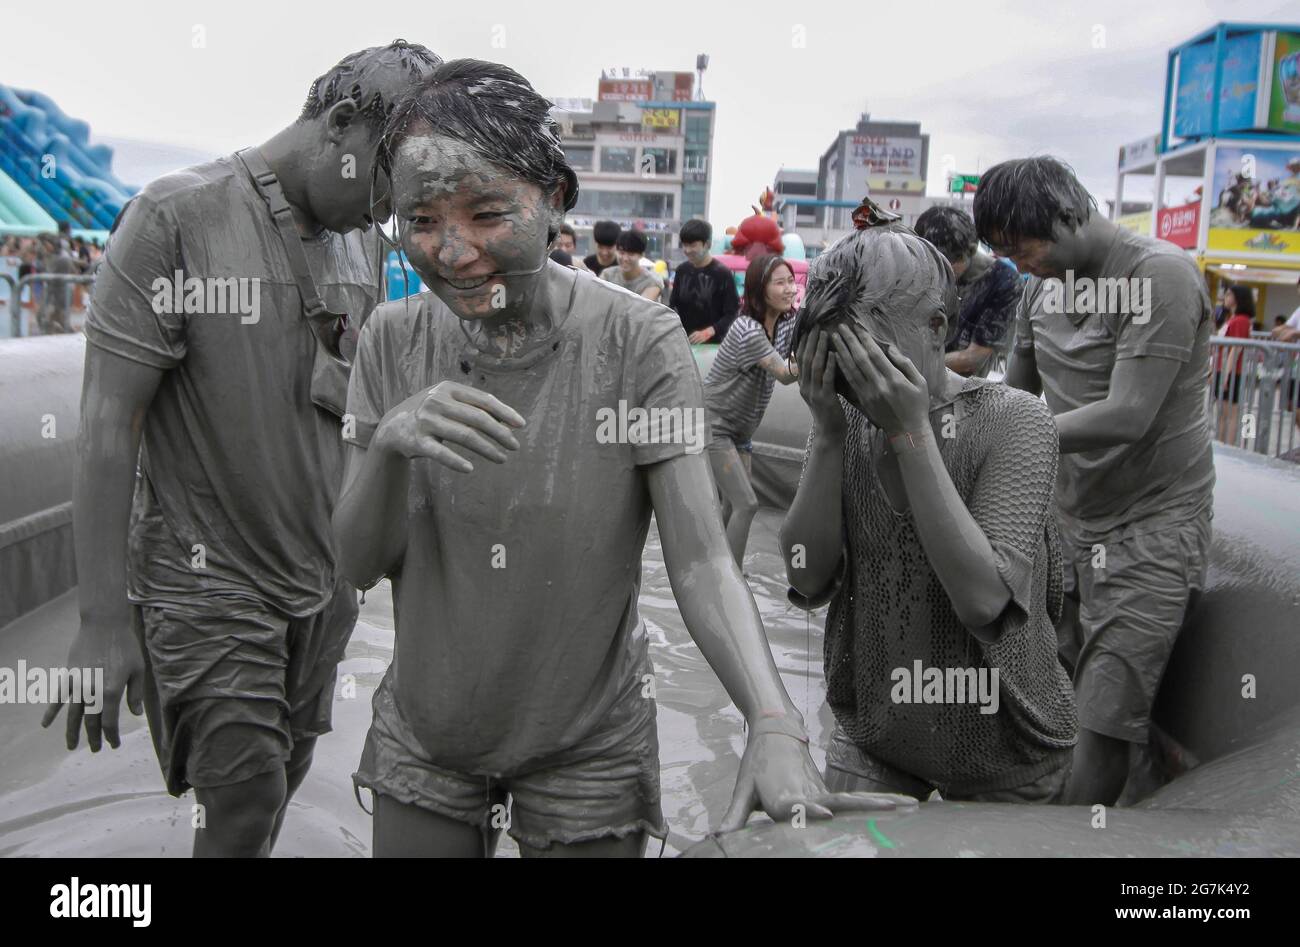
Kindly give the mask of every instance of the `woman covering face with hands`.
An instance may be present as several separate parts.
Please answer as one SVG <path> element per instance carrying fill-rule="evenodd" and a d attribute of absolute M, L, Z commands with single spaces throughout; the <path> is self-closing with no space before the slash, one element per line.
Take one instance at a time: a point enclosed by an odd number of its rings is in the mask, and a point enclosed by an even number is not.
<path fill-rule="evenodd" d="M 781 533 L 794 602 L 810 608 L 830 602 L 824 641 L 828 700 L 838 721 L 827 761 L 827 784 L 834 789 L 890 790 L 924 798 L 935 788 L 947 799 L 1055 801 L 1064 787 L 1077 727 L 1070 683 L 1057 662 L 1053 621 L 1061 606 L 1060 561 L 1051 517 L 1057 446 L 1051 415 L 1036 398 L 981 379 L 963 379 L 944 367 L 942 342 L 955 302 L 951 269 L 934 248 L 867 201 L 856 216 L 860 227 L 813 264 L 797 345 L 800 390 L 814 418 L 800 486 Z"/>

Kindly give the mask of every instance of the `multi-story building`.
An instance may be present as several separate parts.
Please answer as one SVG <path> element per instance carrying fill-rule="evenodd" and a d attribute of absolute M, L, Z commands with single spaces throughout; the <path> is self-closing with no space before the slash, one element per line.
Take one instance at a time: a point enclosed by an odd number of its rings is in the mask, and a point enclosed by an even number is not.
<path fill-rule="evenodd" d="M 852 227 L 851 211 L 868 193 L 877 204 L 902 216 L 904 223 L 911 225 L 921 211 L 926 188 L 929 136 L 922 133 L 920 123 L 871 121 L 869 115 L 864 113 L 854 129 L 841 131 L 819 162 L 819 198 L 836 203 L 850 202 L 841 206 L 828 205 L 824 209 L 823 226 L 831 232 L 845 232 Z"/>
<path fill-rule="evenodd" d="M 695 99 L 695 74 L 688 72 L 602 72 L 597 99 L 557 99 L 555 115 L 560 124 L 565 152 L 579 179 L 579 199 L 568 218 L 577 233 L 580 252 L 591 252 L 591 228 L 597 220 L 612 219 L 625 228 L 640 228 L 647 237 L 649 256 L 677 262 L 682 259 L 677 234 L 683 220 L 708 217 L 715 103 Z"/>
<path fill-rule="evenodd" d="M 815 256 L 852 229 L 851 213 L 868 194 L 880 205 L 900 215 L 909 226 L 927 205 L 925 197 L 929 136 L 921 132 L 919 123 L 871 121 L 865 113 L 854 129 L 841 131 L 820 159 L 818 170 L 779 170 L 775 184 L 776 206 L 784 230 L 799 234 L 810 256 Z"/>

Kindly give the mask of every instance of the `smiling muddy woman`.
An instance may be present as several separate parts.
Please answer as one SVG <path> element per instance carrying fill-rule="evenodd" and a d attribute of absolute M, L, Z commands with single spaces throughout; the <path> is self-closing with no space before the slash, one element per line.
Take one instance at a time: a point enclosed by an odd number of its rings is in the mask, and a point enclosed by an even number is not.
<path fill-rule="evenodd" d="M 394 658 L 374 698 L 374 717 L 354 783 L 373 792 L 375 855 L 490 856 L 504 827 L 525 856 L 641 855 L 648 837 L 664 838 L 654 701 L 641 683 L 651 674 L 645 626 L 637 609 L 643 547 L 654 514 L 684 624 L 749 724 L 749 738 L 723 828 L 739 827 L 756 807 L 787 820 L 796 807 L 812 816 L 909 804 L 899 795 L 828 792 L 808 753 L 808 735 L 777 674 L 752 596 L 730 556 L 698 437 L 606 437 L 600 417 L 697 418 L 704 405 L 701 384 L 680 322 L 669 309 L 590 275 L 549 261 L 548 250 L 578 194 L 545 99 L 508 66 L 460 59 L 441 66 L 394 110 L 385 130 L 380 161 L 391 177 L 402 248 L 431 292 L 377 307 L 361 333 L 346 409 L 357 420 L 343 490 L 333 521 L 343 574 L 364 589 L 390 575 L 397 618 Z"/>

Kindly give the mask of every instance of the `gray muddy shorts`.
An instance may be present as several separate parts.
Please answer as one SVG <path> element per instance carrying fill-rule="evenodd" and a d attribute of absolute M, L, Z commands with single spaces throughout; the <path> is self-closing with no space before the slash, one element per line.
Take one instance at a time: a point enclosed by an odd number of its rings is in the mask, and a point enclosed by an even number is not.
<path fill-rule="evenodd" d="M 1077 650 L 1074 681 L 1080 726 L 1097 733 L 1135 743 L 1147 743 L 1152 706 L 1194 592 L 1203 587 L 1211 537 L 1211 515 L 1209 509 L 1190 518 L 1173 514 L 1147 522 L 1148 528 L 1135 535 L 1131 529 L 1088 542 L 1075 537 L 1064 524 L 1061 529 L 1065 594 L 1077 607 L 1066 609 L 1067 622 L 1059 634 L 1064 655 Z"/>
<path fill-rule="evenodd" d="M 660 840 L 668 835 L 660 804 L 659 757 L 654 701 L 641 696 L 640 674 L 612 706 L 602 725 L 573 747 L 529 765 L 525 771 L 499 776 L 465 773 L 435 763 L 402 714 L 393 695 L 389 671 L 374 694 L 374 716 L 354 785 L 480 828 L 489 827 L 494 807 L 510 805 L 509 833 L 517 842 L 536 849 L 644 832 Z"/>

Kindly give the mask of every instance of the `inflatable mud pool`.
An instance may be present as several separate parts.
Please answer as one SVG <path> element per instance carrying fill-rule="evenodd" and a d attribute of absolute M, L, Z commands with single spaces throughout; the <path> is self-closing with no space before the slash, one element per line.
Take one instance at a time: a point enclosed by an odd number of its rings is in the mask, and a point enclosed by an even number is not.
<path fill-rule="evenodd" d="M 641 600 L 655 666 L 664 811 L 671 832 L 663 852 L 690 856 L 1243 856 L 1300 854 L 1300 622 L 1300 467 L 1216 445 L 1215 539 L 1207 588 L 1188 620 L 1162 684 L 1154 715 L 1160 738 L 1148 763 L 1149 785 L 1131 783 L 1126 805 L 1112 808 L 930 802 L 906 811 L 869 813 L 804 824 L 775 824 L 756 814 L 746 829 L 713 835 L 726 808 L 744 740 L 739 716 L 686 633 L 674 603 L 655 530 L 647 542 Z M 85 340 L 62 336 L 0 341 L 0 607 L 0 667 L 62 663 L 77 625 L 70 497 Z M 167 796 L 144 722 L 125 713 L 121 750 L 67 753 L 60 725 L 41 731 L 39 706 L 3 704 L 0 715 L 0 855 L 189 855 L 191 798 Z M 795 387 L 778 387 L 754 442 L 754 482 L 766 510 L 754 523 L 751 583 L 778 668 L 792 699 L 807 718 L 816 764 L 821 765 L 832 722 L 821 679 L 821 611 L 809 618 L 786 604 L 784 571 L 774 537 L 798 480 L 810 419 Z M 316 765 L 291 807 L 277 855 L 362 856 L 369 854 L 370 818 L 353 797 L 351 778 L 370 717 L 369 699 L 392 654 L 392 612 L 385 582 L 370 592 L 340 671 L 332 733 L 319 742 Z M 706 372 L 716 349 L 697 347 L 697 365 Z"/>

